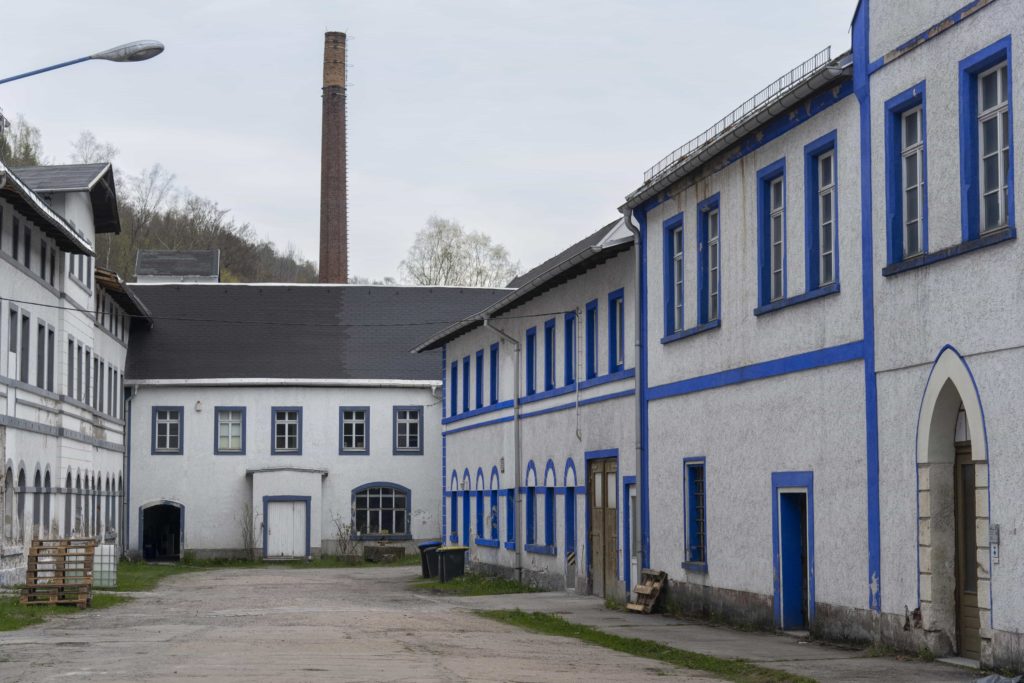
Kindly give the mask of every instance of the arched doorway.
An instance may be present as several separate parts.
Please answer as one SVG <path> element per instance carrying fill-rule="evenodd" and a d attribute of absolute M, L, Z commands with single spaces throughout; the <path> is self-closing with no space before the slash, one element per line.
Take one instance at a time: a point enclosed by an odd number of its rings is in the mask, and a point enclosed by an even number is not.
<path fill-rule="evenodd" d="M 145 505 L 140 508 L 140 549 L 146 561 L 176 561 L 181 559 L 183 546 L 184 518 L 184 506 L 179 503 L 165 500 Z"/>
<path fill-rule="evenodd" d="M 956 654 L 969 659 L 980 659 L 982 627 L 990 624 L 990 566 L 987 536 L 988 524 L 988 452 L 983 409 L 973 377 L 965 361 L 955 349 L 947 346 L 941 351 L 932 368 L 922 401 L 917 434 L 919 589 L 923 624 L 930 648 L 937 654 Z"/>

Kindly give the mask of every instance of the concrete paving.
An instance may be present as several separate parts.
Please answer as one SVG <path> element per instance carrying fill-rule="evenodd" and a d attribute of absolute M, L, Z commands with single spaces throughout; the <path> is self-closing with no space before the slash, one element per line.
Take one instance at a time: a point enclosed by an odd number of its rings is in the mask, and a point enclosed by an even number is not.
<path fill-rule="evenodd" d="M 408 590 L 418 567 L 388 568 L 313 570 L 281 568 L 209 571 L 166 578 L 153 593 L 139 593 L 133 602 L 103 610 L 87 610 L 14 632 L 0 633 L 0 681 L 320 681 L 647 681 L 675 675 L 685 681 L 713 681 L 710 677 L 586 644 L 576 640 L 543 636 L 472 615 L 472 606 Z"/>
<path fill-rule="evenodd" d="M 977 680 L 979 672 L 941 663 L 872 656 L 864 650 L 844 648 L 801 640 L 787 635 L 740 631 L 726 627 L 710 626 L 705 623 L 660 615 L 645 615 L 609 610 L 599 598 L 561 593 L 533 593 L 467 598 L 445 598 L 449 603 L 469 609 L 517 609 L 558 614 L 571 622 L 595 627 L 617 635 L 654 641 L 685 650 L 727 658 L 742 658 L 767 666 L 829 682 L 892 681 L 919 683 Z"/>

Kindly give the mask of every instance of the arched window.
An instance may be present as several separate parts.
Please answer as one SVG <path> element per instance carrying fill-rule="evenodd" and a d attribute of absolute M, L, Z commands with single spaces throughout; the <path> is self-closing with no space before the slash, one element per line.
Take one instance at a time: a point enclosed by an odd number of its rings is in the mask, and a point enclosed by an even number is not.
<path fill-rule="evenodd" d="M 64 518 L 63 533 L 64 537 L 70 537 L 72 533 L 72 478 L 70 468 L 67 475 L 62 499 L 63 499 Z"/>
<path fill-rule="evenodd" d="M 12 471 L 9 467 L 5 472 L 4 497 L 4 510 L 3 531 L 5 540 L 12 540 L 14 537 L 14 476 Z"/>
<path fill-rule="evenodd" d="M 36 470 L 33 483 L 32 504 L 32 533 L 33 537 L 39 537 L 40 535 L 42 492 L 42 480 L 40 471 Z"/>
<path fill-rule="evenodd" d="M 104 533 L 107 534 L 112 530 L 112 503 L 110 476 L 107 476 L 104 481 Z"/>
<path fill-rule="evenodd" d="M 19 540 L 23 539 L 24 533 L 25 512 L 26 478 L 24 469 L 19 469 L 17 485 L 17 527 L 15 531 L 15 538 Z"/>
<path fill-rule="evenodd" d="M 43 537 L 50 537 L 51 515 L 51 500 L 52 494 L 51 473 L 47 471 L 44 478 L 43 505 Z"/>
<path fill-rule="evenodd" d="M 80 474 L 77 474 L 75 482 L 75 499 L 74 522 L 73 531 L 77 534 L 83 532 L 83 513 L 82 509 L 83 505 L 82 480 Z"/>
<path fill-rule="evenodd" d="M 409 514 L 411 498 L 409 489 L 392 483 L 378 482 L 359 487 L 353 490 L 352 503 L 354 522 L 354 532 L 358 538 L 369 540 L 384 538 L 410 538 L 409 523 Z"/>
<path fill-rule="evenodd" d="M 123 527 L 123 480 L 122 475 L 118 475 L 117 498 L 116 500 L 117 510 L 116 520 L 117 519 L 116 529 L 118 534 Z"/>

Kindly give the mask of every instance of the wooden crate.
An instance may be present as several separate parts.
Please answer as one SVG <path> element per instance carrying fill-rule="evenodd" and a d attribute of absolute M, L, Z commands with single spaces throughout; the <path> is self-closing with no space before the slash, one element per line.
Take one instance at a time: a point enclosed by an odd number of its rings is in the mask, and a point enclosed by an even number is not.
<path fill-rule="evenodd" d="M 627 603 L 627 610 L 650 614 L 655 605 L 667 579 L 666 572 L 647 569 L 642 569 L 640 581 L 633 590 L 637 595 L 636 601 Z"/>
<path fill-rule="evenodd" d="M 26 572 L 26 585 L 21 594 L 20 604 L 41 605 L 73 605 L 83 608 L 91 604 L 91 595 L 95 541 L 91 539 L 34 539 L 29 549 Z"/>

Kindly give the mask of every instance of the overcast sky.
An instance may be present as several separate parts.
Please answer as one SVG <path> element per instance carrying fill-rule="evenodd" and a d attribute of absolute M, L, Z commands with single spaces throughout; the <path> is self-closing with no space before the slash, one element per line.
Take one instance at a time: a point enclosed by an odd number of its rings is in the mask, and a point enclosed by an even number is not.
<path fill-rule="evenodd" d="M 377 278 L 393 274 L 417 231 L 431 214 L 454 218 L 506 245 L 525 268 L 531 267 L 613 218 L 624 196 L 642 182 L 643 170 L 827 44 L 836 56 L 850 47 L 849 23 L 857 0 L 814 0 L 766 3 L 762 0 L 531 1 L 465 0 L 286 2 L 236 0 L 129 2 L 67 0 L 60 2 L 11 3 L 4 10 L 5 37 L 0 43 L 0 76 L 11 75 L 137 39 L 155 38 L 166 44 L 165 54 L 143 64 L 88 63 L 0 86 L 0 107 L 9 118 L 21 113 L 43 131 L 44 152 L 51 162 L 66 162 L 72 142 L 84 128 L 121 149 L 115 166 L 130 174 L 159 161 L 176 175 L 180 186 L 214 200 L 281 246 L 292 243 L 309 259 L 318 256 L 320 139 L 323 32 L 345 30 L 349 41 L 348 135 L 349 141 L 350 273 Z"/>

